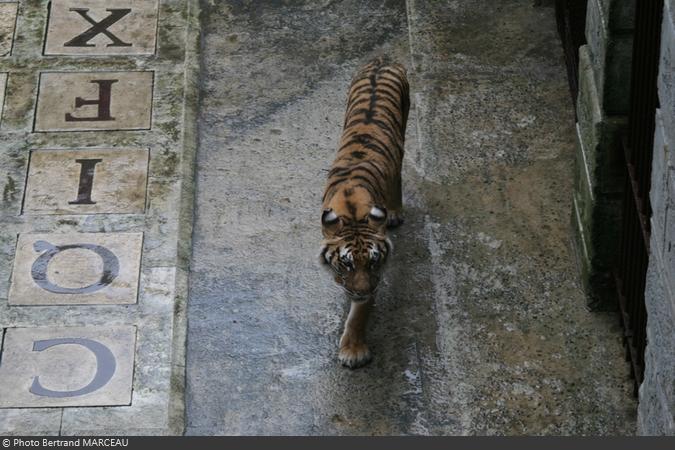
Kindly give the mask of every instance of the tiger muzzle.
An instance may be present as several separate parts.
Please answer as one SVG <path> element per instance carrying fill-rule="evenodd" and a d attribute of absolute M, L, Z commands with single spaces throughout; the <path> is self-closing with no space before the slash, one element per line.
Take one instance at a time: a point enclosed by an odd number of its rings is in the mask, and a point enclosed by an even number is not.
<path fill-rule="evenodd" d="M 379 280 L 377 278 L 366 272 L 357 272 L 349 279 L 347 281 L 344 286 L 351 300 L 356 302 L 365 301 L 371 298 L 376 292 Z"/>

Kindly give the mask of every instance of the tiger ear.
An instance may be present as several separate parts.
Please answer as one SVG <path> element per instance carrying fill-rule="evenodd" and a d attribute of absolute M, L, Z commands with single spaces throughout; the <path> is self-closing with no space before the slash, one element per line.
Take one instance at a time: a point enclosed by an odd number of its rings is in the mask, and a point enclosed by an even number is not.
<path fill-rule="evenodd" d="M 373 206 L 370 211 L 369 214 L 370 218 L 377 222 L 383 222 L 386 220 L 387 214 L 386 208 L 378 206 Z"/>
<path fill-rule="evenodd" d="M 328 208 L 323 211 L 321 219 L 322 225 L 326 226 L 330 226 L 335 224 L 338 222 L 339 218 L 331 208 Z"/>

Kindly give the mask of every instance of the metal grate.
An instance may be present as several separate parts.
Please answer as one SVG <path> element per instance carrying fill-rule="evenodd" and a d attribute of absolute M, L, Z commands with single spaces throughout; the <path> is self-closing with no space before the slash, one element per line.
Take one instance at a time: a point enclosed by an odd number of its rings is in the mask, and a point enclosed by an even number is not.
<path fill-rule="evenodd" d="M 620 319 L 623 326 L 627 360 L 631 361 L 631 370 L 634 381 L 634 392 L 636 396 L 644 374 L 644 354 L 646 343 L 646 314 L 644 294 L 649 253 L 651 207 L 649 197 L 656 110 L 658 106 L 657 85 L 663 0 L 636 1 L 635 22 L 628 135 L 623 141 L 627 177 L 623 202 L 623 214 L 620 245 L 620 257 L 615 272 L 620 312 Z"/>
<path fill-rule="evenodd" d="M 585 36 L 585 26 L 586 18 L 587 0 L 556 0 L 555 4 L 557 25 L 559 34 L 562 42 L 568 75 L 568 80 L 573 102 L 576 106 L 576 100 L 578 93 L 578 74 L 579 58 L 578 53 L 579 47 L 586 43 Z"/>

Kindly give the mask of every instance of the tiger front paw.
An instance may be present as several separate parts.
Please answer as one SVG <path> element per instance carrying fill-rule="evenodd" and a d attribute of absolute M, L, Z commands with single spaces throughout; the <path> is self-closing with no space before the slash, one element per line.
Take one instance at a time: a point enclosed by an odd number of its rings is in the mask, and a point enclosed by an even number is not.
<path fill-rule="evenodd" d="M 351 369 L 355 369 L 366 365 L 373 359 L 370 351 L 365 343 L 355 343 L 341 346 L 339 351 L 338 358 L 342 365 Z"/>

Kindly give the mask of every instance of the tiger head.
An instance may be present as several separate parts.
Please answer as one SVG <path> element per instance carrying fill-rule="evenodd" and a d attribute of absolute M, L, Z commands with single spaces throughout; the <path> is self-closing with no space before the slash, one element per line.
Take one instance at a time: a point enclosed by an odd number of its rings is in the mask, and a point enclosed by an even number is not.
<path fill-rule="evenodd" d="M 386 235 L 387 212 L 385 208 L 371 205 L 369 209 L 365 209 L 362 215 L 354 214 L 354 209 L 349 213 L 343 214 L 332 208 L 325 209 L 322 214 L 322 231 L 324 236 L 320 256 L 321 263 L 332 270 L 336 281 L 346 292 L 353 301 L 366 301 L 375 293 L 384 266 L 392 250 L 392 244 Z"/>

